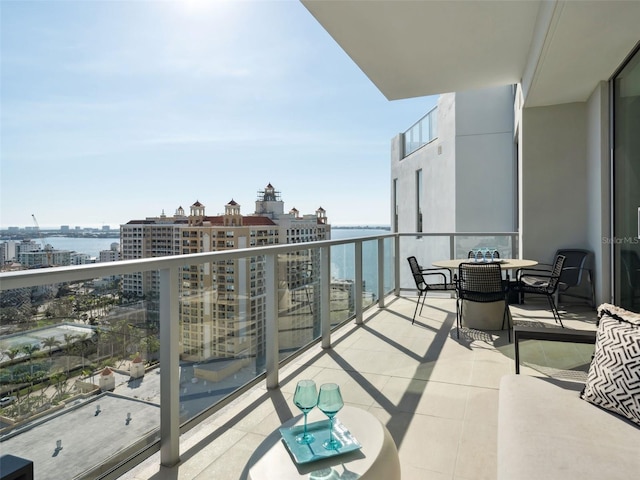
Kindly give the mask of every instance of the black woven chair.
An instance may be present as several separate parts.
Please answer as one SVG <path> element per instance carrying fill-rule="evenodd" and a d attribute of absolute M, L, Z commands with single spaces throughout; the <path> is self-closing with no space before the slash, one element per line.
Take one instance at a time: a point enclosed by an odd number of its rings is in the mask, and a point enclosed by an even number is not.
<path fill-rule="evenodd" d="M 420 266 L 415 256 L 411 256 L 407 258 L 415 284 L 419 294 L 412 320 L 412 324 L 414 323 L 419 304 L 420 306 L 420 315 L 422 310 L 425 301 L 427 292 L 432 291 L 456 291 L 456 285 L 451 270 L 440 268 L 429 268 L 425 269 Z M 436 278 L 438 281 L 431 283 L 426 282 L 426 277 Z M 422 304 L 420 301 L 422 298 Z"/>
<path fill-rule="evenodd" d="M 510 291 L 518 294 L 522 302 L 523 294 L 534 294 L 546 296 L 555 320 L 562 328 L 563 326 L 554 297 L 558 289 L 565 259 L 564 255 L 557 255 L 553 267 L 550 271 L 533 267 L 518 269 L 516 272 L 516 280 L 510 284 Z"/>
<path fill-rule="evenodd" d="M 587 300 L 590 306 L 595 308 L 595 297 L 593 273 L 593 252 L 581 249 L 561 249 L 556 252 L 556 255 L 563 255 L 565 259 L 556 295 L 556 305 L 560 302 L 561 296 L 568 296 Z"/>
<path fill-rule="evenodd" d="M 505 306 L 503 314 L 502 329 L 507 324 L 509 342 L 511 339 L 511 329 L 508 299 L 508 282 L 504 282 L 502 278 L 502 274 L 500 265 L 496 263 L 470 263 L 460 263 L 458 271 L 457 288 L 456 315 L 456 334 L 459 339 L 459 329 L 462 325 L 462 319 L 463 303 L 467 301 L 481 303 L 489 303 L 503 301 Z"/>

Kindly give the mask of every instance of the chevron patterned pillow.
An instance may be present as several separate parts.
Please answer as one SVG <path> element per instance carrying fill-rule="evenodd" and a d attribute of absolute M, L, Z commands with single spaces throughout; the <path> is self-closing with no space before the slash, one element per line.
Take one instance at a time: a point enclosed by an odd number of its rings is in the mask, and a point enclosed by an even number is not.
<path fill-rule="evenodd" d="M 601 316 L 598 328 L 594 356 L 590 366 L 585 386 L 580 397 L 593 404 L 621 415 L 640 426 L 640 324 L 636 323 L 636 317 L 629 311 L 630 321 L 625 320 L 625 311 L 616 306 L 616 311 L 613 315 L 608 309 L 598 309 Z"/>

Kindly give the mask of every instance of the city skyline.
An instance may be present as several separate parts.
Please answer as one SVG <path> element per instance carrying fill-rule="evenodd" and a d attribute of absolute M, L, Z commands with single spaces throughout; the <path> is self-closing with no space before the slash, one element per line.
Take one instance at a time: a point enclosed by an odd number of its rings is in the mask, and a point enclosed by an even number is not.
<path fill-rule="evenodd" d="M 308 214 L 323 206 L 332 225 L 389 225 L 390 140 L 410 127 L 435 105 L 436 96 L 389 102 L 297 1 L 272 2 L 186 1 L 70 2 L 2 2 L 1 185 L 0 228 L 31 226 L 34 213 L 41 229 L 58 228 L 62 225 L 115 228 L 131 219 L 172 213 L 186 202 L 201 201 L 213 215 L 232 199 L 241 204 L 243 213 L 252 212 L 257 192 L 270 182 L 280 191 L 287 206 Z M 353 182 L 366 182 L 367 188 L 352 188 Z"/>

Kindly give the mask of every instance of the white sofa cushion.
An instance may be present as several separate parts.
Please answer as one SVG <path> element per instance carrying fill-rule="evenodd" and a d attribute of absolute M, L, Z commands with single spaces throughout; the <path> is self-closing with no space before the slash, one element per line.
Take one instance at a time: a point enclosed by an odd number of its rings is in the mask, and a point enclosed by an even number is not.
<path fill-rule="evenodd" d="M 608 412 L 580 399 L 579 391 L 562 388 L 541 378 L 518 375 L 507 375 L 501 379 L 499 399 L 498 452 L 498 480 L 541 479 L 569 479 L 626 480 L 637 477 L 640 470 L 640 428 L 620 416 Z"/>

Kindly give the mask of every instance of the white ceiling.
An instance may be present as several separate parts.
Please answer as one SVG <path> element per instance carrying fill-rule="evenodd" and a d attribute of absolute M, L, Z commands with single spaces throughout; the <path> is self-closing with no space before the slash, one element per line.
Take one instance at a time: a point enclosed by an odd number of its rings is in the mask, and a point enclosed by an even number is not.
<path fill-rule="evenodd" d="M 543 0 L 380 0 L 374 1 L 352 0 L 300 0 L 303 4 L 387 98 L 393 100 L 521 82 L 526 95 L 525 104 L 529 106 L 585 101 L 600 81 L 607 81 L 640 39 L 640 0 L 585 0 L 565 1 Z"/>

